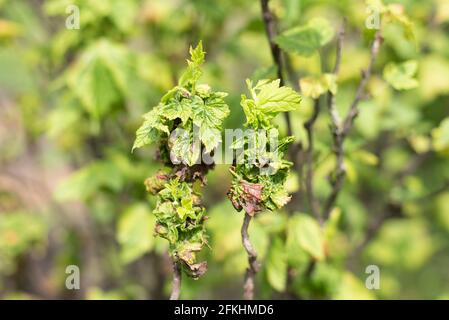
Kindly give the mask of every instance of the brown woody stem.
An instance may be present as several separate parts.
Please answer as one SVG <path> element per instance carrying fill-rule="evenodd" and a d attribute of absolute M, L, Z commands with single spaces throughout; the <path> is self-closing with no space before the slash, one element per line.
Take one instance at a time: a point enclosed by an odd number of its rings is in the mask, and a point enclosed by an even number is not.
<path fill-rule="evenodd" d="M 332 176 L 330 178 L 332 189 L 330 194 L 325 203 L 323 215 L 326 220 L 335 204 L 335 203 L 342 188 L 346 172 L 344 164 L 344 140 L 351 129 L 353 125 L 354 121 L 358 114 L 358 106 L 363 97 L 369 79 L 372 73 L 382 40 L 381 34 L 380 30 L 376 32 L 371 49 L 370 61 L 367 69 L 362 72 L 362 78 L 357 89 L 355 97 L 345 118 L 341 121 L 336 105 L 335 96 L 329 92 L 329 112 L 331 116 L 332 124 L 332 132 L 334 144 L 334 152 L 336 156 L 336 166 Z M 334 74 L 337 75 L 340 67 L 342 44 L 344 36 L 344 26 L 343 26 L 338 38 L 336 60 Z"/>
<path fill-rule="evenodd" d="M 275 18 L 273 14 L 269 8 L 269 0 L 261 0 L 261 5 L 262 15 L 269 44 L 273 60 L 277 68 L 277 76 L 280 81 L 280 85 L 283 86 L 285 82 L 284 80 L 283 73 L 284 66 L 282 58 L 282 52 L 280 48 L 274 40 L 277 35 L 277 27 Z M 284 113 L 287 129 L 287 135 L 291 136 L 293 131 L 290 116 L 288 112 Z"/>
<path fill-rule="evenodd" d="M 170 300 L 178 300 L 180 295 L 181 285 L 181 277 L 182 279 L 181 267 L 180 262 L 173 259 L 173 274 L 172 291 L 170 296 Z"/>
<path fill-rule="evenodd" d="M 257 261 L 257 253 L 249 239 L 248 230 L 249 224 L 252 218 L 252 216 L 245 212 L 245 215 L 242 227 L 241 229 L 242 243 L 247 253 L 248 257 L 248 261 L 249 265 L 246 271 L 244 281 L 244 298 L 251 301 L 254 297 L 254 289 L 255 285 L 254 284 L 255 276 L 259 269 L 259 265 Z"/>

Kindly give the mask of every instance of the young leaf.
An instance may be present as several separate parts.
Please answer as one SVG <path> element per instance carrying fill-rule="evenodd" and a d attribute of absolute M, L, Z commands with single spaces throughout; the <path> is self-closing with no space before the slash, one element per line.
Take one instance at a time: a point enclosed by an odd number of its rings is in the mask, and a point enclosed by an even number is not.
<path fill-rule="evenodd" d="M 188 66 L 185 72 L 181 76 L 179 80 L 179 86 L 183 87 L 190 86 L 194 88 L 196 83 L 202 75 L 201 67 L 204 62 L 205 58 L 205 53 L 203 50 L 202 42 L 200 41 L 196 48 L 194 49 L 190 46 L 190 51 L 191 59 L 187 60 Z"/>
<path fill-rule="evenodd" d="M 265 128 L 269 127 L 269 121 L 277 115 L 278 113 L 292 111 L 298 108 L 302 97 L 292 89 L 284 86 L 280 88 L 280 80 L 276 80 L 272 81 L 268 80 L 260 80 L 253 89 L 251 80 L 247 80 L 248 89 L 251 93 L 252 99 L 249 99 L 243 94 L 241 104 L 247 118 L 247 125 L 256 128 Z"/>
<path fill-rule="evenodd" d="M 132 151 L 145 145 L 155 142 L 160 138 L 162 133 L 169 135 L 170 133 L 168 126 L 164 124 L 160 116 L 162 112 L 160 107 L 154 107 L 151 111 L 147 113 L 143 116 L 144 120 L 143 124 L 139 128 L 136 132 L 136 138 L 132 148 Z"/>

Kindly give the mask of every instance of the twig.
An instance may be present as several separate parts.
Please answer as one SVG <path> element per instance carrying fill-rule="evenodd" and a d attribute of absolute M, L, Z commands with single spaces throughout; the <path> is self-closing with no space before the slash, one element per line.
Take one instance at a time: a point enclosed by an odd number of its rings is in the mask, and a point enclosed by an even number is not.
<path fill-rule="evenodd" d="M 358 113 L 358 105 L 362 98 L 365 92 L 366 85 L 370 77 L 379 52 L 380 47 L 382 40 L 381 32 L 378 30 L 375 35 L 373 43 L 371 49 L 371 56 L 368 68 L 367 70 L 362 71 L 362 78 L 359 84 L 356 94 L 355 98 L 352 103 L 343 125 L 342 132 L 343 136 L 347 135 L 347 134 L 352 127 L 354 120 Z"/>
<path fill-rule="evenodd" d="M 319 205 L 316 199 L 314 192 L 314 178 L 313 161 L 314 143 L 314 139 L 313 135 L 314 125 L 319 115 L 320 111 L 320 102 L 319 98 L 314 100 L 314 109 L 313 113 L 311 117 L 304 125 L 307 133 L 308 145 L 306 152 L 306 191 L 310 208 L 312 212 L 315 216 L 321 225 L 323 222 L 322 217 L 320 211 Z"/>
<path fill-rule="evenodd" d="M 276 44 L 274 40 L 277 35 L 277 28 L 275 18 L 273 14 L 270 10 L 268 4 L 270 0 L 261 0 L 262 15 L 266 31 L 267 36 L 269 43 L 272 56 L 274 62 L 277 67 L 277 75 L 282 87 L 285 83 L 283 75 L 283 70 L 284 68 L 282 58 L 282 52 L 278 45 Z M 293 132 L 291 122 L 290 116 L 287 111 L 284 115 L 287 127 L 287 135 L 291 136 Z"/>
<path fill-rule="evenodd" d="M 328 105 L 332 123 L 332 132 L 334 143 L 334 152 L 336 156 L 336 165 L 334 173 L 330 178 L 332 189 L 330 194 L 325 203 L 323 214 L 324 219 L 327 219 L 332 209 L 342 188 L 346 172 L 344 164 L 344 141 L 348 133 L 352 127 L 355 119 L 358 113 L 358 105 L 364 95 L 366 86 L 372 72 L 379 51 L 380 45 L 382 41 L 381 32 L 377 30 L 371 49 L 370 61 L 367 69 L 362 72 L 362 78 L 357 89 L 355 97 L 344 120 L 341 120 L 336 105 L 335 96 L 331 93 L 328 94 Z M 340 68 L 342 52 L 342 45 L 345 33 L 344 24 L 338 36 L 336 61 L 333 74 L 337 75 Z"/>
<path fill-rule="evenodd" d="M 181 266 L 179 261 L 173 260 L 173 274 L 172 291 L 170 296 L 170 300 L 178 300 L 180 295 L 181 285 L 181 279 L 182 275 L 181 270 Z"/>
<path fill-rule="evenodd" d="M 257 253 L 251 243 L 249 238 L 248 231 L 249 224 L 252 218 L 248 213 L 245 213 L 244 221 L 241 229 L 242 243 L 247 253 L 248 257 L 248 261 L 249 265 L 246 271 L 244 282 L 244 298 L 248 300 L 252 300 L 254 296 L 254 282 L 255 276 L 259 269 L 259 265 L 257 261 Z"/>

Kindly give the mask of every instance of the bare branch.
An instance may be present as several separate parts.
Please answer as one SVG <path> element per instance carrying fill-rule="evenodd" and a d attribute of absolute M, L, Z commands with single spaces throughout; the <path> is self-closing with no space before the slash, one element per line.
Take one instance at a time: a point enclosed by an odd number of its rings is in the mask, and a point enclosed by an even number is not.
<path fill-rule="evenodd" d="M 178 300 L 180 295 L 181 285 L 181 276 L 182 278 L 181 267 L 180 262 L 173 259 L 173 274 L 172 291 L 170 296 L 170 300 Z"/>
<path fill-rule="evenodd" d="M 249 265 L 246 271 L 244 282 L 244 298 L 251 301 L 254 297 L 254 282 L 255 276 L 259 270 L 259 265 L 257 261 L 257 253 L 249 239 L 248 230 L 249 224 L 252 218 L 252 216 L 245 212 L 244 222 L 241 229 L 242 243 L 247 253 L 248 257 L 248 261 Z"/>
<path fill-rule="evenodd" d="M 346 25 L 346 19 L 344 19 L 343 24 L 339 32 L 337 40 L 336 55 L 336 59 L 334 67 L 333 74 L 338 75 L 338 74 L 340 70 L 342 54 L 343 41 L 344 41 Z"/>
<path fill-rule="evenodd" d="M 324 208 L 323 215 L 325 220 L 329 215 L 331 210 L 335 203 L 342 188 L 346 172 L 344 164 L 344 141 L 348 133 L 352 127 L 355 119 L 358 113 L 358 105 L 363 97 L 367 83 L 371 75 L 379 50 L 382 40 L 380 29 L 376 32 L 371 49 L 370 61 L 367 70 L 362 71 L 362 78 L 357 89 L 355 97 L 344 120 L 341 119 L 336 106 L 335 96 L 331 93 L 328 94 L 328 106 L 332 123 L 331 127 L 334 144 L 334 152 L 336 156 L 336 166 L 333 174 L 330 178 L 332 189 L 330 194 L 326 201 Z M 344 23 L 342 29 L 339 33 L 337 47 L 336 60 L 333 74 L 337 75 L 341 64 L 342 48 L 345 32 L 345 24 Z"/>
<path fill-rule="evenodd" d="M 304 128 L 306 129 L 308 142 L 308 147 L 306 151 L 306 191 L 310 208 L 312 212 L 320 223 L 321 225 L 323 222 L 322 217 L 320 212 L 319 203 L 318 203 L 314 193 L 314 176 L 313 163 L 314 143 L 314 139 L 313 135 L 314 125 L 319 115 L 320 111 L 320 102 L 319 98 L 314 100 L 314 110 L 312 115 L 310 119 L 304 124 Z"/>
<path fill-rule="evenodd" d="M 277 76 L 279 79 L 282 87 L 285 83 L 283 75 L 283 71 L 284 67 L 282 59 L 282 52 L 278 45 L 276 44 L 274 40 L 278 33 L 275 18 L 273 14 L 270 10 L 268 4 L 270 0 L 261 0 L 262 15 L 266 31 L 267 36 L 269 43 L 272 56 L 274 62 L 277 67 Z M 293 131 L 290 116 L 287 111 L 284 115 L 287 127 L 287 135 L 291 136 Z"/>
<path fill-rule="evenodd" d="M 358 105 L 362 98 L 365 92 L 366 85 L 371 75 L 377 57 L 379 52 L 380 46 L 382 42 L 382 38 L 380 30 L 376 32 L 373 43 L 371 49 L 371 53 L 369 65 L 367 70 L 362 71 L 362 78 L 359 84 L 356 94 L 355 98 L 352 103 L 343 125 L 342 132 L 343 136 L 347 135 L 347 134 L 352 127 L 354 120 L 358 113 Z"/>

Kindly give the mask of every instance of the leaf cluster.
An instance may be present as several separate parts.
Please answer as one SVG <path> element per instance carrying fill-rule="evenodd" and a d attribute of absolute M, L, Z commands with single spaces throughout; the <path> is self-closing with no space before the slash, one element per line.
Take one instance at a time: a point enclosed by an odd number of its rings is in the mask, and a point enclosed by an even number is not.
<path fill-rule="evenodd" d="M 292 163 L 284 159 L 289 146 L 294 141 L 292 136 L 279 139 L 279 131 L 272 123 L 272 119 L 281 112 L 295 110 L 299 105 L 301 97 L 289 87 L 280 87 L 280 81 L 261 80 L 253 87 L 251 81 L 247 81 L 251 97 L 242 96 L 241 104 L 247 118 L 246 127 L 252 130 L 247 130 L 249 133 L 238 139 L 233 143 L 232 148 L 239 151 L 236 166 L 231 168 L 233 179 L 228 195 L 235 208 L 239 211 L 244 209 L 248 214 L 252 215 L 265 209 L 273 210 L 281 208 L 289 201 L 290 197 L 283 187 L 289 173 Z"/>
<path fill-rule="evenodd" d="M 133 150 L 152 143 L 158 143 L 161 159 L 165 164 L 173 167 L 171 173 L 160 172 L 146 180 L 145 184 L 148 192 L 157 196 L 157 204 L 153 212 L 156 218 L 155 233 L 169 242 L 170 255 L 177 261 L 181 261 L 187 274 L 195 279 L 205 273 L 207 268 L 207 262 L 196 262 L 196 252 L 200 251 L 207 242 L 204 221 L 206 220 L 205 209 L 201 204 L 201 199 L 199 194 L 193 190 L 193 185 L 197 179 L 204 183 L 204 176 L 208 168 L 199 168 L 203 164 L 195 165 L 202 153 L 209 153 L 221 143 L 221 135 L 223 120 L 229 115 L 229 109 L 224 99 L 228 94 L 221 92 L 214 92 L 207 84 L 198 84 L 202 72 L 201 67 L 204 62 L 205 54 L 201 42 L 195 49 L 191 48 L 187 68 L 181 76 L 177 86 L 167 92 L 161 99 L 160 103 L 150 111 L 144 115 L 144 121 L 141 127 L 137 130 Z"/>

